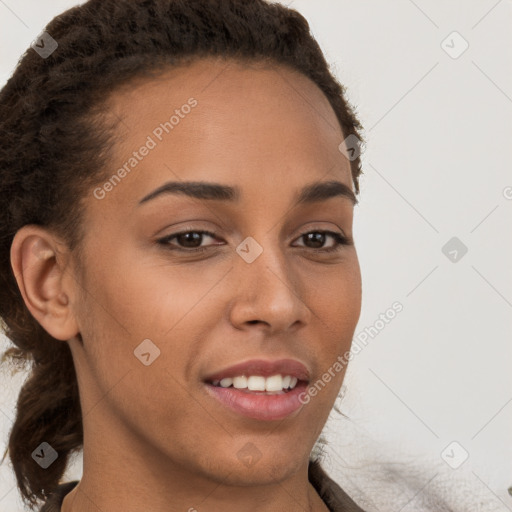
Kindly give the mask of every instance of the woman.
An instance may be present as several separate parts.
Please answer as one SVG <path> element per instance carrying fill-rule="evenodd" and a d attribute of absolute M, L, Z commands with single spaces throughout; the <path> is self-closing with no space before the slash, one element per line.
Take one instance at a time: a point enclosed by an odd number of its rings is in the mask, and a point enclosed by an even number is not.
<path fill-rule="evenodd" d="M 260 0 L 92 0 L 55 18 L 35 45 L 26 53 L 0 95 L 1 279 L 0 313 L 14 348 L 7 352 L 13 361 L 32 361 L 31 373 L 21 390 L 8 446 L 20 493 L 32 510 L 69 512 L 138 510 L 351 511 L 363 510 L 327 476 L 312 453 L 341 386 L 346 368 L 341 357 L 350 347 L 361 305 L 361 279 L 352 233 L 353 210 L 358 190 L 360 125 L 309 30 L 306 20 L 294 10 Z M 83 448 L 83 475 L 80 482 L 61 482 L 69 456 Z"/>

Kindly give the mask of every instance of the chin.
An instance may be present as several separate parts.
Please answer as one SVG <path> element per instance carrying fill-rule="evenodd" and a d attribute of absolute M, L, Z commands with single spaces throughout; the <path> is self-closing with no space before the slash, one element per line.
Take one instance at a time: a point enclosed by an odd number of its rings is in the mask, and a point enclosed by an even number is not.
<path fill-rule="evenodd" d="M 303 465 L 308 462 L 308 457 L 305 455 L 299 458 L 296 453 L 291 453 L 288 457 L 282 453 L 277 456 L 275 452 L 267 457 L 263 456 L 258 459 L 256 454 L 251 460 L 249 456 L 242 456 L 234 460 L 220 456 L 217 463 L 214 468 L 210 467 L 209 478 L 217 481 L 221 483 L 229 484 L 242 487 L 246 486 L 275 484 L 284 481 L 300 470 Z M 222 459 L 223 464 L 219 464 Z"/>

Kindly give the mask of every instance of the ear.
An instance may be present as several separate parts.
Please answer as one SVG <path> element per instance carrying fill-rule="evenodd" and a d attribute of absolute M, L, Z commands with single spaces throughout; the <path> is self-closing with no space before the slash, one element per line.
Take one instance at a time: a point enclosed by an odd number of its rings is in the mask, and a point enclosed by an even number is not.
<path fill-rule="evenodd" d="M 11 263 L 16 280 L 25 303 L 30 312 L 42 327 L 53 337 L 59 340 L 69 340 L 78 334 L 78 326 L 71 305 L 72 290 L 71 285 L 75 280 L 65 275 L 72 271 L 65 268 L 69 260 L 69 252 L 61 249 L 67 247 L 55 235 L 45 228 L 34 225 L 25 225 L 16 233 L 11 246 Z"/>

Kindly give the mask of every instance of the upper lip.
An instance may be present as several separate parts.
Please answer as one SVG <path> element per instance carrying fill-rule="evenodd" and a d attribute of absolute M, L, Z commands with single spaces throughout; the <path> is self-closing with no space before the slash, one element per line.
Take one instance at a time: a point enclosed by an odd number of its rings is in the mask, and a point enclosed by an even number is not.
<path fill-rule="evenodd" d="M 254 359 L 236 364 L 206 376 L 205 381 L 211 381 L 220 380 L 224 378 L 240 376 L 244 375 L 248 376 L 255 375 L 266 377 L 278 374 L 285 375 L 289 375 L 303 381 L 309 381 L 310 373 L 304 364 L 294 359 L 282 359 L 273 361 L 261 359 Z"/>

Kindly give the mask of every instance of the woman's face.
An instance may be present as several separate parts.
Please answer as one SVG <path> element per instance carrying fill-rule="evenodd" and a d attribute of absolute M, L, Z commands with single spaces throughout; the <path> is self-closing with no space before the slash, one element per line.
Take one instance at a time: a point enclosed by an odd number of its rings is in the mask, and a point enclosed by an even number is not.
<path fill-rule="evenodd" d="M 86 197 L 82 261 L 75 274 L 75 294 L 70 301 L 83 342 L 70 339 L 80 386 L 85 436 L 84 475 L 88 464 L 116 465 L 120 472 L 137 472 L 144 461 L 220 481 L 240 484 L 279 481 L 303 469 L 341 386 L 344 371 L 332 371 L 338 356 L 348 351 L 360 311 L 361 281 L 355 246 L 351 244 L 353 211 L 350 163 L 337 148 L 344 138 L 332 108 L 319 89 L 305 77 L 281 67 L 272 69 L 207 59 L 114 94 L 108 111 L 121 119 L 119 136 L 105 180 Z M 280 389 L 293 381 L 285 375 L 299 379 L 294 391 L 276 393 L 221 386 L 215 381 L 236 377 L 237 386 L 244 386 L 246 376 L 251 388 Z M 334 193 L 312 195 L 299 202 L 301 191 L 315 183 L 339 182 Z M 304 406 L 298 394 L 321 379 L 331 368 L 331 378 Z M 193 182 L 226 187 L 216 193 L 191 187 L 179 193 L 173 183 Z M 338 244 L 336 233 L 350 243 Z M 184 230 L 190 234 L 172 237 Z"/>

